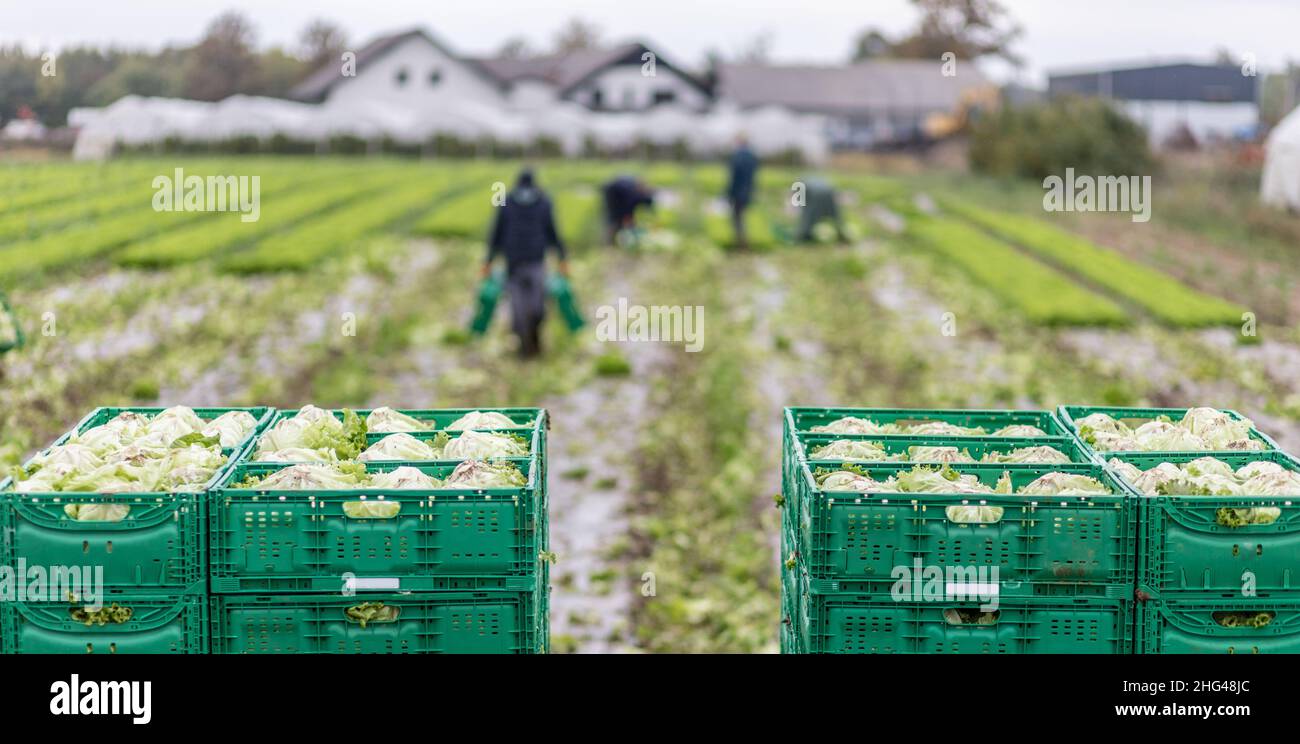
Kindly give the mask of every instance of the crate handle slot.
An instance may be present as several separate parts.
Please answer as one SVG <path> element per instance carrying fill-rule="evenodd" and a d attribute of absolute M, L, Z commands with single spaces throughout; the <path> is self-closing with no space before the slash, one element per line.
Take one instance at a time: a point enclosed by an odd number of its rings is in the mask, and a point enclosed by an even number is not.
<path fill-rule="evenodd" d="M 129 516 L 131 509 L 129 504 L 68 503 L 64 508 L 65 515 L 74 522 L 83 523 L 89 522 L 100 523 L 115 523 L 123 521 Z"/>
<path fill-rule="evenodd" d="M 1257 629 L 1262 628 L 1270 624 L 1277 615 L 1271 611 L 1214 611 L 1211 616 L 1215 623 L 1225 628 L 1250 628 Z"/>
<path fill-rule="evenodd" d="M 1004 508 L 996 506 L 976 505 L 956 505 L 945 507 L 945 516 L 951 523 L 967 525 L 995 524 L 1001 521 L 1004 515 Z"/>
<path fill-rule="evenodd" d="M 978 609 L 964 608 L 950 608 L 943 611 L 944 621 L 949 625 L 962 626 L 991 626 L 999 623 L 1001 611 L 984 612 Z"/>
<path fill-rule="evenodd" d="M 343 502 L 342 507 L 345 516 L 352 519 L 374 520 L 383 520 L 396 518 L 400 514 L 402 505 L 400 502 L 390 501 L 367 501 L 356 500 Z"/>
<path fill-rule="evenodd" d="M 343 612 L 345 619 L 352 623 L 359 624 L 363 629 L 372 624 L 384 624 L 397 622 L 400 615 L 400 608 L 386 605 L 382 602 L 365 602 L 346 608 Z"/>

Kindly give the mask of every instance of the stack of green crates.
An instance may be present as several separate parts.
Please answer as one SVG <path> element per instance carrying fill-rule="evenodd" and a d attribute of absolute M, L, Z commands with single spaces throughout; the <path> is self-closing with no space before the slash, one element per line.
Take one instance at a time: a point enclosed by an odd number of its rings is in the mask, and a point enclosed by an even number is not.
<path fill-rule="evenodd" d="M 1132 497 L 1070 434 L 1052 411 L 1029 411 L 787 408 L 784 416 L 781 650 L 790 653 L 1129 653 L 1132 645 L 1135 510 Z M 985 453 L 1038 445 L 1053 446 L 1074 460 L 1068 464 L 959 464 L 951 466 L 992 486 L 1007 471 L 1017 489 L 1047 472 L 1079 473 L 1097 478 L 1114 490 L 1109 496 L 1031 498 L 1017 495 L 881 494 L 821 491 L 814 476 L 819 469 L 838 469 L 842 462 L 812 459 L 815 448 L 835 438 L 875 441 L 891 453 L 910 453 L 913 446 L 956 446 L 978 460 Z M 818 433 L 812 429 L 850 415 L 880 424 L 946 423 L 968 428 L 981 427 L 986 435 L 969 437 Z M 965 569 L 919 586 L 922 595 L 895 593 L 898 566 L 911 570 L 955 566 Z M 1002 507 L 1002 517 L 986 523 L 954 522 L 947 508 L 965 504 Z M 878 481 L 922 463 L 906 461 L 853 463 Z M 996 437 L 987 434 L 1017 423 L 1037 427 L 1044 436 Z M 996 611 L 980 611 L 995 593 Z"/>
<path fill-rule="evenodd" d="M 237 456 L 272 419 L 272 408 L 196 408 L 195 413 L 206 421 L 232 410 L 245 410 L 258 420 L 256 428 L 242 444 L 226 451 L 229 461 L 209 482 L 207 491 L 192 493 L 17 493 L 8 479 L 0 483 L 0 564 L 19 572 L 22 567 L 38 567 L 50 571 L 57 567 L 102 567 L 102 604 L 130 610 L 127 622 L 89 625 L 72 617 L 90 597 L 69 596 L 69 602 L 33 601 L 0 602 L 0 648 L 6 653 L 204 653 L 208 652 L 207 514 L 213 486 L 234 466 Z M 108 504 L 129 506 L 126 518 L 115 522 L 75 521 L 64 512 L 69 504 Z M 106 423 L 124 411 L 152 415 L 164 408 L 98 408 L 53 444 L 62 446 L 72 435 Z"/>
<path fill-rule="evenodd" d="M 256 442 L 217 487 L 209 519 L 209 550 L 212 593 L 212 653 L 547 653 L 549 646 L 548 605 L 548 535 L 545 444 L 546 412 L 541 409 L 495 409 L 517 423 L 513 428 L 495 430 L 528 438 L 529 456 L 511 459 L 529 479 L 524 487 L 491 489 L 270 491 L 238 486 L 245 478 L 285 468 L 287 464 L 250 462 Z M 430 440 L 469 410 L 442 409 L 401 411 L 428 424 L 429 430 L 411 435 Z M 352 518 L 345 512 L 344 503 L 369 500 L 395 502 L 401 506 L 392 518 Z M 368 463 L 370 472 L 411 466 L 440 479 L 451 473 L 459 461 Z M 357 607 L 379 608 L 383 619 L 359 623 Z M 387 434 L 367 434 L 371 445 Z"/>
<path fill-rule="evenodd" d="M 1138 653 L 1300 653 L 1300 502 L 1300 498 L 1276 496 L 1144 496 L 1113 467 L 1116 478 L 1132 492 L 1140 508 L 1136 579 L 1138 599 L 1135 634 Z M 1101 463 L 1116 460 L 1147 470 L 1166 462 L 1181 465 L 1209 455 L 1236 469 L 1255 461 L 1271 462 L 1292 470 L 1300 470 L 1300 461 L 1281 451 L 1268 435 L 1253 429 L 1250 436 L 1260 442 L 1261 450 L 1214 452 L 1095 452 Z M 1134 427 L 1162 416 L 1177 422 L 1187 409 L 1062 406 L 1061 420 L 1074 431 L 1078 420 L 1093 413 L 1104 413 Z M 1223 519 L 1224 510 L 1276 507 L 1280 515 L 1270 524 L 1233 525 L 1231 519 Z M 1239 619 L 1262 616 L 1269 618 L 1266 624 L 1239 623 Z M 1242 417 L 1234 411 L 1224 411 L 1236 419 Z"/>

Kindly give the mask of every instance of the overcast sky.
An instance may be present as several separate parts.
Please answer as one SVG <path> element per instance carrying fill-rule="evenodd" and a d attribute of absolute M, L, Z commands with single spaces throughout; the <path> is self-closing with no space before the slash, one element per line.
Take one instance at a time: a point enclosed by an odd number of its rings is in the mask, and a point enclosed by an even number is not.
<path fill-rule="evenodd" d="M 523 36 L 544 47 L 568 18 L 576 16 L 594 22 L 610 40 L 638 38 L 654 42 L 665 56 L 696 66 L 710 48 L 733 54 L 761 35 L 769 35 L 775 61 L 829 63 L 844 61 L 857 30 L 874 25 L 892 35 L 912 27 L 916 17 L 906 0 L 563 0 L 546 4 L 537 0 L 481 0 L 474 2 L 432 0 L 230 0 L 223 4 L 180 0 L 0 0 L 0 41 L 45 49 L 81 43 L 157 48 L 169 43 L 191 43 L 200 36 L 208 22 L 223 9 L 239 9 L 254 21 L 262 45 L 293 45 L 307 21 L 321 16 L 339 23 L 358 46 L 379 33 L 425 25 L 459 53 L 490 53 L 508 36 Z M 1042 83 L 1044 70 L 1109 62 L 1180 58 L 1210 58 L 1219 47 L 1254 55 L 1262 70 L 1279 67 L 1289 58 L 1300 60 L 1295 34 L 1300 27 L 1300 0 L 1003 0 L 1026 33 L 1016 48 L 1027 60 L 1025 83 Z M 1002 79 L 1011 72 L 990 64 L 985 69 Z"/>

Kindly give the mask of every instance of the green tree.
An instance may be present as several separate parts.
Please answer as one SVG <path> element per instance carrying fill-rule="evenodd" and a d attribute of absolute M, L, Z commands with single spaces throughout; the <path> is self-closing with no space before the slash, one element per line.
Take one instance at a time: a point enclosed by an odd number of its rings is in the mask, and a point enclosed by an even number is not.
<path fill-rule="evenodd" d="M 1050 175 L 1064 176 L 1067 167 L 1082 175 L 1118 175 L 1149 174 L 1154 166 L 1146 131 L 1107 102 L 1096 98 L 1066 97 L 1039 104 L 1003 108 L 976 120 L 971 129 L 969 159 L 973 170 L 999 176 L 1016 176 L 1040 179 Z"/>
<path fill-rule="evenodd" d="M 599 28 L 595 25 L 576 17 L 569 20 L 567 24 L 556 34 L 554 45 L 555 52 L 559 54 L 565 54 L 577 51 L 595 49 L 600 46 L 601 40 Z"/>
<path fill-rule="evenodd" d="M 1300 64 L 1288 62 L 1286 68 L 1279 72 L 1264 76 L 1259 87 L 1260 120 L 1268 126 L 1274 126 L 1300 103 Z"/>
<path fill-rule="evenodd" d="M 208 28 L 205 36 L 189 56 L 185 70 L 184 96 L 196 100 L 215 101 L 249 89 L 257 80 L 257 58 L 254 49 L 256 36 L 252 25 L 241 13 L 230 11 L 218 16 Z"/>
<path fill-rule="evenodd" d="M 939 59 L 947 52 L 961 59 L 975 59 L 987 56 L 999 57 L 1013 64 L 1019 64 L 1022 60 L 1009 48 L 1023 34 L 1023 29 L 1010 18 L 1008 12 L 999 0 L 910 0 L 921 14 L 917 28 L 907 36 L 892 44 L 889 50 L 890 56 L 908 58 Z"/>
<path fill-rule="evenodd" d="M 287 52 L 279 48 L 273 48 L 258 56 L 256 73 L 254 79 L 244 92 L 260 95 L 276 97 L 287 97 L 290 89 L 299 82 L 317 66 Z"/>
<path fill-rule="evenodd" d="M 877 29 L 871 28 L 862 32 L 855 38 L 851 58 L 852 63 L 891 56 L 893 45 L 885 35 Z"/>
<path fill-rule="evenodd" d="M 7 120 L 14 117 L 22 105 L 30 106 L 36 109 L 37 101 L 37 81 L 40 76 L 40 62 L 39 57 L 28 55 L 21 46 L 15 45 L 0 48 L 0 118 Z M 37 111 L 38 117 L 43 112 Z"/>
<path fill-rule="evenodd" d="M 336 23 L 322 19 L 317 19 L 312 21 L 305 27 L 300 35 L 300 56 L 307 64 L 311 71 L 329 64 L 341 64 L 341 56 L 348 46 L 346 34 Z"/>
<path fill-rule="evenodd" d="M 88 88 L 85 95 L 86 104 L 94 106 L 105 106 L 127 95 L 174 97 L 180 93 L 183 82 L 175 66 L 160 65 L 156 56 L 138 54 L 126 57 L 109 72 Z"/>

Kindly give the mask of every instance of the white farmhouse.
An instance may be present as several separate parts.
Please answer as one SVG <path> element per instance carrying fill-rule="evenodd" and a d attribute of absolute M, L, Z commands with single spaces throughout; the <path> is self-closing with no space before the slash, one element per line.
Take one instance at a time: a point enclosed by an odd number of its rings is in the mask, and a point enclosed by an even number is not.
<path fill-rule="evenodd" d="M 426 31 L 417 29 L 378 38 L 355 53 L 355 60 L 341 59 L 316 71 L 291 91 L 291 97 L 308 102 L 328 101 L 332 104 L 377 103 L 421 111 L 433 110 L 450 101 L 473 101 L 489 105 L 499 105 L 504 91 L 501 82 L 475 63 L 458 57 Z"/>
<path fill-rule="evenodd" d="M 462 106 L 467 102 L 526 111 L 545 108 L 560 102 L 577 103 L 593 111 L 612 112 L 644 111 L 664 103 L 700 112 L 712 105 L 712 93 L 703 81 L 667 61 L 642 43 L 630 43 L 607 49 L 577 51 L 569 54 L 522 58 L 470 58 L 458 56 L 426 30 L 417 29 L 381 37 L 357 52 L 352 67 L 343 60 L 316 71 L 290 93 L 299 100 L 349 107 L 365 103 L 422 112 Z"/>
<path fill-rule="evenodd" d="M 474 60 L 503 82 L 511 105 L 523 109 L 536 108 L 562 101 L 577 103 L 593 111 L 612 112 L 645 111 L 661 104 L 700 112 L 710 107 L 713 97 L 709 87 L 697 77 L 675 66 L 642 43 L 628 43 L 609 49 L 579 51 L 568 54 L 516 59 L 488 58 Z"/>

